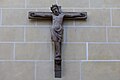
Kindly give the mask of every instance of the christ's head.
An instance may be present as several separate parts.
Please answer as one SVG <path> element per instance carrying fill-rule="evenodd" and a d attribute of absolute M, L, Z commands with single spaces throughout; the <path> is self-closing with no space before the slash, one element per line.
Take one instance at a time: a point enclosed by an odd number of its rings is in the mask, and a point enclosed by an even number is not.
<path fill-rule="evenodd" d="M 54 15 L 58 16 L 60 13 L 60 7 L 59 6 L 55 4 L 56 5 L 52 5 L 51 10 Z"/>

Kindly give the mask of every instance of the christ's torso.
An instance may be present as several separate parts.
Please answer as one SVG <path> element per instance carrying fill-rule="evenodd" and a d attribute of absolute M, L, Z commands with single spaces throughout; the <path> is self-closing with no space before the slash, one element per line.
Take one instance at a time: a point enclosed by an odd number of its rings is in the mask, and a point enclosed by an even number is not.
<path fill-rule="evenodd" d="M 51 30 L 51 35 L 52 41 L 57 42 L 61 42 L 62 41 L 63 31 L 63 27 L 62 27 L 64 15 L 63 14 L 59 14 L 58 16 L 53 15 L 53 24 Z"/>
<path fill-rule="evenodd" d="M 53 23 L 52 28 L 57 28 L 62 27 L 64 15 L 62 13 L 57 16 L 53 15 Z"/>

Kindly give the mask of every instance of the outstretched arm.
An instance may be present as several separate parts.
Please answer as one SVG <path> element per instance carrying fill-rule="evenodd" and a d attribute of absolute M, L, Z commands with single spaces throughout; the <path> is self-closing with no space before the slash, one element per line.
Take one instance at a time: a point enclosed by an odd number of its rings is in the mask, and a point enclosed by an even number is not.
<path fill-rule="evenodd" d="M 52 17 L 52 13 L 50 12 L 29 12 L 29 16 L 28 14 L 29 19 L 51 19 Z"/>
<path fill-rule="evenodd" d="M 87 18 L 87 12 L 64 12 L 65 16 L 63 17 L 66 19 L 77 19 L 86 20 Z"/>

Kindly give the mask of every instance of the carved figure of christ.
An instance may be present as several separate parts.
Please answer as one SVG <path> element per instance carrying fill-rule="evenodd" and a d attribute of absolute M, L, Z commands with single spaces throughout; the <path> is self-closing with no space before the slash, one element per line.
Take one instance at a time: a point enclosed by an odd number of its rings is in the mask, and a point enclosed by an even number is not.
<path fill-rule="evenodd" d="M 51 39 L 54 43 L 55 57 L 54 61 L 55 65 L 54 69 L 55 71 L 55 77 L 57 78 L 61 78 L 61 64 L 62 60 L 61 55 L 62 42 L 63 38 L 63 31 L 64 31 L 63 27 L 62 23 L 63 25 L 63 19 L 77 19 L 86 20 L 87 18 L 87 12 L 62 12 L 61 10 L 61 6 L 59 6 L 55 4 L 56 5 L 52 5 L 51 10 L 53 12 L 29 12 L 29 19 L 52 19 L 52 26 L 50 30 L 51 32 Z"/>

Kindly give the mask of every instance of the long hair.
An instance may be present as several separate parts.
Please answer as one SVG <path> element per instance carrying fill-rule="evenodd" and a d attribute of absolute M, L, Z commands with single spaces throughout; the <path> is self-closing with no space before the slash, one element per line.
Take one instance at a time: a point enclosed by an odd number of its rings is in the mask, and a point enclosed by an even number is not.
<path fill-rule="evenodd" d="M 54 6 L 53 4 L 51 8 L 50 6 L 51 10 L 52 12 L 53 10 L 53 8 L 56 7 L 59 9 L 59 7 L 56 3 Z"/>

